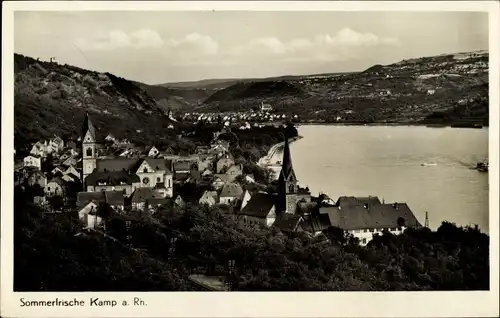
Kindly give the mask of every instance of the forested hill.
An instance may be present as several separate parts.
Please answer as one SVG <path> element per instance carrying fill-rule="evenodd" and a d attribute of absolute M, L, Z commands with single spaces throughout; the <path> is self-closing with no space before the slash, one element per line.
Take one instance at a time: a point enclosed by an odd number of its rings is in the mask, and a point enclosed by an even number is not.
<path fill-rule="evenodd" d="M 427 120 L 431 122 L 475 121 L 484 124 L 488 124 L 488 64 L 489 54 L 485 50 L 467 53 L 449 54 L 404 60 L 390 65 L 375 65 L 362 72 L 339 74 L 333 74 L 250 81 L 241 81 L 216 92 L 197 107 L 198 112 L 235 111 L 246 111 L 259 106 L 262 102 L 271 104 L 276 111 L 281 113 L 298 114 L 304 119 L 371 123 L 369 122 L 421 122 Z"/>
<path fill-rule="evenodd" d="M 117 137 L 133 139 L 141 139 L 143 135 L 152 138 L 167 138 L 169 132 L 167 128 L 169 121 L 164 111 L 151 96 L 132 82 L 109 73 L 101 73 L 83 69 L 69 65 L 63 65 L 53 62 L 44 62 L 23 55 L 15 54 L 14 58 L 15 66 L 15 96 L 14 101 L 15 139 L 16 149 L 21 148 L 31 141 L 52 137 L 55 134 L 65 137 L 69 136 L 77 137 L 86 111 L 90 113 L 94 125 L 98 128 L 102 138 L 111 132 Z"/>

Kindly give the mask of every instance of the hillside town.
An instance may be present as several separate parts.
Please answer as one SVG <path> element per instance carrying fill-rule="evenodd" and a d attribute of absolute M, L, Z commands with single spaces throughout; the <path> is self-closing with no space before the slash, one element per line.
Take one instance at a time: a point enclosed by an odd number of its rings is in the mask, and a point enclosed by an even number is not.
<path fill-rule="evenodd" d="M 323 192 L 315 197 L 307 187 L 300 187 L 293 165 L 288 138 L 284 141 L 283 158 L 275 192 L 257 190 L 245 186 L 256 182 L 252 175 L 243 173 L 243 165 L 237 164 L 227 141 L 218 139 L 220 133 L 216 133 L 210 147 L 198 147 L 196 153 L 175 153 L 170 149 L 158 149 L 153 145 L 146 151 L 139 151 L 126 141 L 119 141 L 109 135 L 104 139 L 111 145 L 114 152 L 110 154 L 110 149 L 99 143 L 98 133 L 87 112 L 81 131 L 81 137 L 76 141 L 65 141 L 59 137 L 34 143 L 29 154 L 15 172 L 15 184 L 38 189 L 33 201 L 48 213 L 65 213 L 74 209 L 87 229 L 103 228 L 104 222 L 98 211 L 103 202 L 117 213 L 135 213 L 146 212 L 152 214 L 169 201 L 180 207 L 188 203 L 178 189 L 187 183 L 205 188 L 195 200 L 201 205 L 222 207 L 238 224 L 261 224 L 278 229 L 285 233 L 302 231 L 315 237 L 334 226 L 359 239 L 360 244 L 365 245 L 377 234 L 387 232 L 400 235 L 406 228 L 422 226 L 406 203 L 385 203 L 376 196 L 358 197 L 341 196 L 335 201 Z"/>

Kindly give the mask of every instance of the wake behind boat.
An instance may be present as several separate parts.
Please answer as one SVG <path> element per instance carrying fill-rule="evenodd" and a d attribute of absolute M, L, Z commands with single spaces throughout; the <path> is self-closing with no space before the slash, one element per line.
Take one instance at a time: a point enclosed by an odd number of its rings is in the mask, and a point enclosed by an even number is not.
<path fill-rule="evenodd" d="M 437 163 L 422 163 L 421 166 L 437 166 Z"/>

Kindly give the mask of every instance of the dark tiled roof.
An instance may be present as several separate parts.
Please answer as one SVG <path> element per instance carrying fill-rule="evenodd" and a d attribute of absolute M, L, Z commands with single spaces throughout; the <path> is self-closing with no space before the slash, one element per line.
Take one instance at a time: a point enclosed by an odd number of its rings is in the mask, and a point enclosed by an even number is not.
<path fill-rule="evenodd" d="M 380 200 L 377 196 L 361 197 L 351 197 L 343 196 L 338 198 L 337 205 L 342 208 L 346 208 L 355 206 L 359 206 L 363 207 L 366 203 L 370 206 L 381 204 Z"/>
<path fill-rule="evenodd" d="M 304 216 L 303 218 L 303 222 L 299 225 L 303 228 L 302 229 L 311 233 L 315 233 L 321 231 L 323 231 L 330 227 L 331 225 L 328 214 L 320 214 L 318 215 L 314 215 Z"/>
<path fill-rule="evenodd" d="M 124 171 L 114 171 L 100 172 L 95 170 L 89 175 L 88 175 L 85 181 L 88 185 L 97 185 L 98 182 L 104 182 L 109 185 L 120 185 L 122 181 L 126 184 L 131 184 L 135 182 L 140 182 L 140 178 L 135 174 L 130 174 Z"/>
<path fill-rule="evenodd" d="M 81 208 L 85 207 L 88 203 L 92 202 L 92 201 L 98 204 L 102 202 L 105 202 L 105 196 L 103 192 L 79 192 L 77 195 L 77 207 L 81 209 Z"/>
<path fill-rule="evenodd" d="M 191 169 L 191 162 L 187 161 L 176 161 L 173 163 L 173 167 L 174 171 L 190 171 Z"/>
<path fill-rule="evenodd" d="M 163 203 L 163 201 L 167 202 L 166 198 L 165 198 L 151 188 L 147 187 L 143 188 L 137 188 L 134 192 L 131 197 L 131 202 L 137 203 L 141 202 L 145 202 L 147 200 L 152 204 L 156 204 Z"/>
<path fill-rule="evenodd" d="M 181 173 L 176 173 L 175 176 L 175 180 L 178 181 L 183 181 L 187 179 L 190 175 L 190 173 L 188 172 L 185 172 Z"/>
<path fill-rule="evenodd" d="M 122 191 L 106 191 L 105 194 L 106 201 L 109 205 L 122 206 L 124 205 L 124 195 Z"/>
<path fill-rule="evenodd" d="M 396 206 L 392 204 L 377 204 L 365 209 L 363 206 L 337 207 L 330 207 L 320 208 L 320 212 L 328 215 L 331 225 L 347 230 L 371 228 L 378 228 L 399 227 L 398 220 L 400 217 L 404 219 L 407 227 L 421 226 L 413 213 L 405 203 L 398 203 Z"/>
<path fill-rule="evenodd" d="M 153 190 L 150 188 L 136 188 L 131 197 L 131 201 L 134 202 L 143 202 L 153 197 Z"/>
<path fill-rule="evenodd" d="M 243 190 L 239 184 L 233 183 L 228 183 L 224 185 L 220 194 L 220 197 L 233 197 L 240 198 L 243 193 Z"/>
<path fill-rule="evenodd" d="M 231 176 L 224 174 L 215 174 L 213 175 L 214 177 L 214 181 L 218 178 L 219 178 L 224 182 L 231 182 L 232 178 L 233 179 Z"/>
<path fill-rule="evenodd" d="M 201 176 L 201 172 L 199 171 L 191 171 L 190 176 L 191 178 L 190 179 L 194 181 L 200 181 L 202 179 Z"/>
<path fill-rule="evenodd" d="M 157 158 L 159 159 L 149 157 L 145 159 L 146 163 L 153 169 L 156 171 L 169 171 L 169 170 L 166 164 L 166 161 L 163 159 Z"/>
<path fill-rule="evenodd" d="M 308 189 L 302 188 L 299 187 L 297 190 L 297 194 L 300 195 L 310 195 L 310 191 L 306 190 Z"/>
<path fill-rule="evenodd" d="M 140 159 L 126 158 L 115 158 L 111 159 L 105 159 L 97 160 L 96 164 L 97 170 L 101 172 L 110 171 L 133 171 L 137 169 L 141 161 Z"/>
<path fill-rule="evenodd" d="M 277 218 L 273 225 L 281 230 L 286 232 L 290 232 L 294 231 L 299 223 L 302 219 L 300 215 L 294 214 L 284 213 L 281 217 Z"/>
<path fill-rule="evenodd" d="M 271 209 L 276 205 L 278 197 L 274 194 L 262 193 L 259 192 L 254 194 L 248 202 L 246 206 L 238 213 L 241 215 L 245 215 L 257 217 L 261 218 L 265 218 L 268 214 Z"/>

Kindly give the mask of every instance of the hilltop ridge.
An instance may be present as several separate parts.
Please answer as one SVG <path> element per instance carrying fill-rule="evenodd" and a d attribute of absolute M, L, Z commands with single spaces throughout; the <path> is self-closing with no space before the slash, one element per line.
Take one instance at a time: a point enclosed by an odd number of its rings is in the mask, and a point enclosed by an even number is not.
<path fill-rule="evenodd" d="M 15 84 L 14 90 L 15 140 L 16 148 L 32 141 L 51 137 L 55 134 L 76 137 L 85 112 L 89 112 L 102 136 L 111 133 L 117 137 L 136 141 L 153 140 L 160 141 L 168 139 L 175 135 L 175 131 L 168 128 L 172 121 L 165 114 L 168 109 L 178 112 L 197 112 L 201 113 L 247 111 L 254 109 L 262 103 L 270 103 L 276 112 L 287 114 L 298 114 L 302 122 L 391 123 L 418 123 L 441 124 L 470 122 L 488 125 L 489 118 L 488 93 L 488 64 L 489 56 L 487 51 L 478 51 L 409 59 L 387 65 L 375 65 L 361 72 L 279 77 L 262 79 L 207 80 L 177 88 L 174 84 L 150 85 L 124 79 L 109 73 L 101 73 L 68 65 L 41 61 L 15 53 Z"/>
<path fill-rule="evenodd" d="M 303 119 L 312 120 L 358 122 L 383 122 L 412 123 L 428 121 L 434 123 L 451 122 L 459 120 L 474 121 L 488 125 L 488 51 L 478 51 L 409 59 L 387 65 L 375 65 L 362 72 L 295 77 L 287 80 L 267 80 L 240 82 L 219 90 L 196 107 L 196 112 L 220 112 L 249 110 L 263 103 L 270 103 L 277 112 L 289 114 L 299 114 Z"/>
<path fill-rule="evenodd" d="M 67 137 L 77 137 L 85 112 L 89 112 L 102 137 L 109 133 L 117 137 L 140 140 L 143 135 L 155 136 L 160 139 L 165 138 L 169 131 L 167 127 L 169 120 L 165 114 L 165 110 L 147 93 L 132 82 L 109 73 L 103 73 L 82 69 L 74 66 L 42 61 L 15 53 L 14 58 L 15 66 L 14 99 L 15 141 L 16 145 L 24 145 L 31 141 L 52 137 L 54 134 Z"/>

